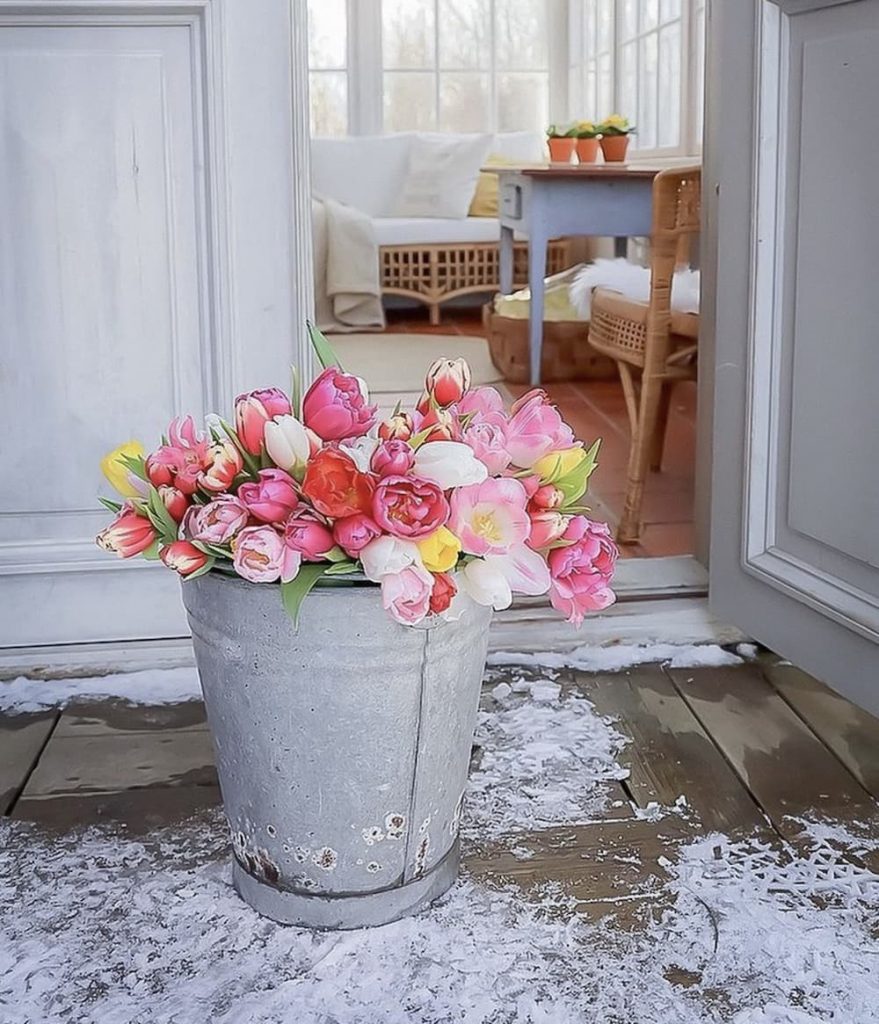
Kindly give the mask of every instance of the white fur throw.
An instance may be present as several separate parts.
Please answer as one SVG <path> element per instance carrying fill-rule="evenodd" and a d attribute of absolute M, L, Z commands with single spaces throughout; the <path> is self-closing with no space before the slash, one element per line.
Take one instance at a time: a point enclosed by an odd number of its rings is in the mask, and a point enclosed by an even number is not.
<path fill-rule="evenodd" d="M 596 288 L 605 288 L 619 292 L 631 299 L 644 302 L 649 300 L 650 270 L 625 259 L 614 259 L 598 259 L 587 265 L 578 273 L 569 286 L 570 300 L 580 316 L 587 321 L 590 317 L 592 292 Z M 687 268 L 675 271 L 672 287 L 671 308 L 676 312 L 699 313 L 700 271 Z"/>

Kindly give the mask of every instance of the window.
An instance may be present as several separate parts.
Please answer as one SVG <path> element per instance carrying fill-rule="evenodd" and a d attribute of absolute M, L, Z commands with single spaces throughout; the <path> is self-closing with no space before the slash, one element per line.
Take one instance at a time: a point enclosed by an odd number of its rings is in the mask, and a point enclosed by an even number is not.
<path fill-rule="evenodd" d="M 318 0 L 309 3 L 309 75 L 311 102 L 311 131 L 313 135 L 346 135 L 349 129 L 348 109 L 347 36 L 347 0 Z"/>
<path fill-rule="evenodd" d="M 420 130 L 466 131 L 543 129 L 549 118 L 548 4 L 553 0 L 382 0 L 383 128 L 387 131 Z"/>
<path fill-rule="evenodd" d="M 583 50 L 579 71 L 582 76 L 580 91 L 584 119 L 600 119 L 615 111 L 629 117 L 638 129 L 632 144 L 643 152 L 690 153 L 698 151 L 702 116 L 702 81 L 704 73 L 704 0 L 582 0 L 580 34 Z M 572 57 L 572 70 L 578 67 Z"/>

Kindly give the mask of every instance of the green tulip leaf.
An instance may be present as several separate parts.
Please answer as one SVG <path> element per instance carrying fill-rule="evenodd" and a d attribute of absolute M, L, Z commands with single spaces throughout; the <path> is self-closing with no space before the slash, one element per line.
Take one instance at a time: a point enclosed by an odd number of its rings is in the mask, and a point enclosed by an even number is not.
<path fill-rule="evenodd" d="M 347 559 L 344 561 L 336 562 L 328 567 L 325 571 L 324 575 L 329 576 L 337 576 L 344 575 L 359 571 L 357 562 Z"/>
<path fill-rule="evenodd" d="M 178 539 L 178 525 L 168 511 L 157 490 L 154 486 L 150 486 L 146 507 L 146 513 L 152 524 L 159 534 L 162 541 L 166 544 L 172 543 Z"/>
<path fill-rule="evenodd" d="M 586 453 L 582 461 L 572 471 L 552 482 L 564 494 L 563 509 L 579 500 L 585 493 L 588 485 L 588 481 L 597 464 L 597 455 L 602 439 L 598 439 Z"/>
<path fill-rule="evenodd" d="M 122 504 L 99 495 L 99 500 L 105 508 L 114 513 L 119 513 L 122 508 Z"/>
<path fill-rule="evenodd" d="M 293 623 L 297 626 L 302 602 L 324 574 L 328 572 L 328 563 L 303 563 L 296 577 L 288 582 L 281 583 L 281 592 L 284 606 Z"/>
<path fill-rule="evenodd" d="M 307 327 L 311 344 L 319 362 L 324 370 L 330 367 L 336 367 L 341 370 L 341 364 L 329 341 L 323 333 L 315 326 L 313 322 L 307 321 Z"/>

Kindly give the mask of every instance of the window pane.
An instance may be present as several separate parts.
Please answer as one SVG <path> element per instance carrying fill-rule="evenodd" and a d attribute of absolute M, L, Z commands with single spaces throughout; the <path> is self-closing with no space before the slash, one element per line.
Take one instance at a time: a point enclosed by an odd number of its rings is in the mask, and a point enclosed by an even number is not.
<path fill-rule="evenodd" d="M 638 0 L 621 0 L 620 8 L 621 16 L 621 30 L 622 40 L 632 39 L 638 33 Z"/>
<path fill-rule="evenodd" d="M 658 43 L 656 34 L 652 33 L 641 39 L 640 62 L 640 82 L 638 110 L 638 134 L 637 141 L 639 148 L 654 148 L 657 144 L 658 59 Z"/>
<path fill-rule="evenodd" d="M 694 34 L 694 41 L 696 49 L 696 76 L 695 95 L 693 99 L 695 106 L 695 126 L 696 137 L 693 141 L 701 147 L 704 127 L 704 86 L 705 64 L 705 34 L 706 30 L 704 0 L 697 0 L 696 8 Z"/>
<path fill-rule="evenodd" d="M 495 31 L 496 63 L 499 68 L 529 70 L 544 69 L 548 67 L 548 46 L 547 35 L 548 13 L 546 0 L 495 0 Z"/>
<path fill-rule="evenodd" d="M 600 51 L 610 51 L 613 46 L 614 14 L 614 0 L 597 0 L 596 6 L 597 28 L 598 47 Z"/>
<path fill-rule="evenodd" d="M 680 134 L 681 80 L 681 26 L 679 22 L 661 29 L 659 40 L 659 120 L 658 145 L 662 147 L 679 145 L 681 141 Z"/>
<path fill-rule="evenodd" d="M 439 127 L 441 131 L 462 132 L 472 132 L 490 130 L 491 123 L 489 78 L 488 74 L 469 72 L 449 72 L 440 74 L 440 101 Z"/>
<path fill-rule="evenodd" d="M 346 135 L 347 131 L 347 74 L 343 72 L 326 72 L 319 71 L 310 73 L 311 134 L 318 136 Z"/>
<path fill-rule="evenodd" d="M 309 51 L 309 67 L 314 68 L 344 68 L 347 63 L 347 33 L 346 0 L 309 0 L 308 9 Z"/>
<path fill-rule="evenodd" d="M 612 113 L 613 99 L 612 61 L 612 56 L 608 53 L 601 56 L 598 63 L 596 106 L 592 116 L 592 120 L 600 120 Z"/>
<path fill-rule="evenodd" d="M 597 85 L 597 75 L 595 62 L 593 61 L 588 64 L 586 75 L 586 87 L 582 112 L 583 118 L 595 121 L 601 119 L 603 115 L 599 112 L 601 109 L 597 96 L 598 92 Z"/>
<path fill-rule="evenodd" d="M 384 85 L 384 130 L 390 132 L 416 130 L 435 130 L 437 126 L 435 103 L 435 76 L 431 73 L 386 72 L 383 77 Z"/>
<path fill-rule="evenodd" d="M 477 68 L 488 69 L 491 63 L 490 6 L 483 0 L 439 0 L 439 51 L 440 67 L 451 69 Z"/>
<path fill-rule="evenodd" d="M 433 0 L 382 0 L 382 33 L 383 67 L 388 68 L 431 68 L 435 66 L 435 44 L 436 30 Z"/>
<path fill-rule="evenodd" d="M 663 23 L 675 19 L 680 18 L 681 14 L 681 0 L 662 0 L 661 7 L 661 19 Z"/>
<path fill-rule="evenodd" d="M 619 97 L 616 111 L 627 117 L 634 122 L 638 116 L 637 91 L 637 43 L 633 42 L 622 46 L 619 53 Z M 602 118 L 611 112 L 606 111 L 598 115 Z"/>
<path fill-rule="evenodd" d="M 501 131 L 532 130 L 541 132 L 549 122 L 548 81 L 548 73 L 504 73 L 498 76 L 497 85 L 498 120 L 497 129 Z"/>
<path fill-rule="evenodd" d="M 659 0 L 641 0 L 641 31 L 647 31 L 654 27 L 658 24 L 659 12 Z"/>

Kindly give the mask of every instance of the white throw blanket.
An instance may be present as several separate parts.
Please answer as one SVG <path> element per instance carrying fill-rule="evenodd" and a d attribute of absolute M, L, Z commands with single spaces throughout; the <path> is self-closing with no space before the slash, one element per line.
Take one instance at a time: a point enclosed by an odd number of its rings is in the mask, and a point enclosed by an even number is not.
<path fill-rule="evenodd" d="M 590 316 L 592 293 L 595 288 L 605 288 L 619 292 L 631 299 L 644 302 L 649 301 L 650 279 L 650 269 L 621 258 L 617 259 L 598 259 L 587 265 L 576 275 L 569 288 L 571 302 L 581 317 L 588 320 Z M 700 271 L 683 268 L 675 271 L 672 285 L 671 310 L 684 313 L 699 313 Z"/>
<path fill-rule="evenodd" d="M 382 304 L 378 246 L 371 218 L 361 211 L 328 198 L 312 197 L 315 292 L 315 319 L 319 328 L 324 331 L 351 332 L 383 328 L 386 323 Z"/>

